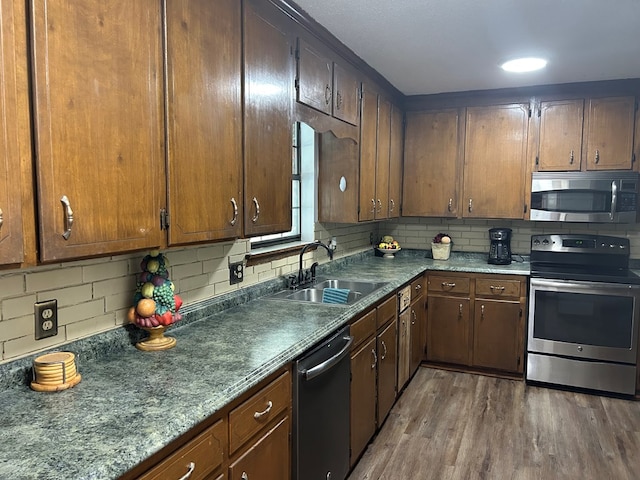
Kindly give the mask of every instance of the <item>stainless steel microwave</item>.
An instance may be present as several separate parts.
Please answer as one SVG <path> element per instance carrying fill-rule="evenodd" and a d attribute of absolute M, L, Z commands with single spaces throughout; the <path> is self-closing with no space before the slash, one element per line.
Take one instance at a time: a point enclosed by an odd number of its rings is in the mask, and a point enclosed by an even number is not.
<path fill-rule="evenodd" d="M 533 172 L 532 179 L 530 219 L 537 221 L 599 222 L 604 223 L 635 223 L 637 218 L 637 204 L 640 176 L 637 172 L 602 171 L 598 172 Z"/>

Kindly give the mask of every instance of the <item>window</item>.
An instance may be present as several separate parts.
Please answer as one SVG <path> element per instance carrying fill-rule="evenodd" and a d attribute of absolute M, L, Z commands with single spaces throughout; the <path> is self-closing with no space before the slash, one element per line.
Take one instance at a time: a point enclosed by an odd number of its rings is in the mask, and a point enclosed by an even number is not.
<path fill-rule="evenodd" d="M 315 212 L 315 133 L 313 129 L 304 123 L 296 122 L 293 127 L 292 133 L 292 229 L 288 232 L 254 237 L 250 239 L 252 250 L 268 247 L 275 247 L 296 242 L 309 241 L 313 240 Z"/>

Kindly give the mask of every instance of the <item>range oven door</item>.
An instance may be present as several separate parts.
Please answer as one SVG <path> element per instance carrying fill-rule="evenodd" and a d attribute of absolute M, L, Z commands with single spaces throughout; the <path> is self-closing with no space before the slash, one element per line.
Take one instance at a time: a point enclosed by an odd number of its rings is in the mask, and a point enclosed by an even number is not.
<path fill-rule="evenodd" d="M 637 356 L 637 341 L 638 337 L 640 286 L 623 284 L 532 278 L 530 282 L 530 294 L 528 339 L 527 348 L 528 352 L 590 360 L 631 364 L 635 365 Z"/>

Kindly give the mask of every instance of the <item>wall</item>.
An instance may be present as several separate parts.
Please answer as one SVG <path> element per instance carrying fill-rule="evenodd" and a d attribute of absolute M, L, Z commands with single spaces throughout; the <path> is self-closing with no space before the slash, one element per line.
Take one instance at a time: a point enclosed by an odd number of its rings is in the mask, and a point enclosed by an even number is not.
<path fill-rule="evenodd" d="M 1 364 L 29 354 L 63 345 L 67 342 L 119 327 L 125 322 L 126 311 L 132 303 L 136 274 L 140 272 L 139 262 L 147 252 L 38 267 L 31 269 L 0 271 L 0 330 Z M 231 286 L 229 282 L 228 261 L 241 261 L 250 250 L 248 239 L 230 242 L 168 250 L 164 252 L 170 264 L 169 275 L 176 286 L 176 291 L 188 305 L 263 281 L 281 276 L 297 270 L 299 257 L 295 255 L 246 268 L 243 283 Z M 316 224 L 315 238 L 326 241 L 335 235 L 338 243 L 336 257 L 346 256 L 369 248 L 369 233 L 377 234 L 377 225 L 350 225 Z M 35 341 L 33 302 L 57 298 L 58 304 L 59 329 L 57 336 Z M 315 261 L 323 264 L 328 260 L 325 250 L 305 254 L 305 268 Z"/>
<path fill-rule="evenodd" d="M 496 227 L 505 227 L 513 230 L 511 247 L 514 254 L 528 255 L 530 251 L 530 238 L 532 234 L 553 233 L 586 233 L 608 235 L 629 238 L 631 257 L 635 259 L 640 259 L 640 224 L 624 225 L 592 224 L 543 222 L 476 220 L 455 220 L 432 218 L 403 218 L 397 221 L 382 223 L 379 228 L 380 235 L 392 235 L 404 248 L 430 249 L 431 239 L 439 232 L 449 233 L 454 243 L 451 251 L 479 252 L 488 253 L 489 249 L 488 229 Z"/>

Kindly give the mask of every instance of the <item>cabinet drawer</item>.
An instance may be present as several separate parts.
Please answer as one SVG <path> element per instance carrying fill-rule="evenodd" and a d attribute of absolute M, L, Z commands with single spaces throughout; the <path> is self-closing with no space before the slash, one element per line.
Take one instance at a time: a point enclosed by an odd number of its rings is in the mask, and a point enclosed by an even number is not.
<path fill-rule="evenodd" d="M 519 297 L 521 293 L 521 282 L 517 280 L 504 280 L 499 278 L 489 279 L 482 279 L 478 278 L 476 281 L 476 295 L 479 296 L 513 297 Z"/>
<path fill-rule="evenodd" d="M 192 468 L 191 480 L 199 480 L 207 478 L 211 473 L 222 465 L 224 458 L 224 454 L 226 434 L 226 426 L 224 421 L 220 420 L 194 439 L 189 442 L 139 478 L 139 480 L 162 480 L 170 478 L 182 478 Z"/>
<path fill-rule="evenodd" d="M 424 285 L 424 277 L 420 277 L 411 282 L 412 301 L 413 301 L 423 295 L 425 290 Z"/>
<path fill-rule="evenodd" d="M 351 324 L 350 329 L 350 333 L 354 338 L 352 350 L 363 341 L 375 333 L 376 329 L 376 310 L 374 309 L 363 316 Z"/>
<path fill-rule="evenodd" d="M 234 452 L 278 415 L 289 407 L 291 400 L 291 380 L 289 372 L 286 372 L 229 413 L 230 454 Z"/>
<path fill-rule="evenodd" d="M 390 319 L 394 318 L 396 314 L 397 308 L 396 296 L 393 295 L 377 307 L 377 328 L 379 328 L 386 324 Z"/>
<path fill-rule="evenodd" d="M 432 292 L 461 293 L 470 293 L 470 278 L 466 277 L 444 276 L 429 276 L 429 291 Z"/>

